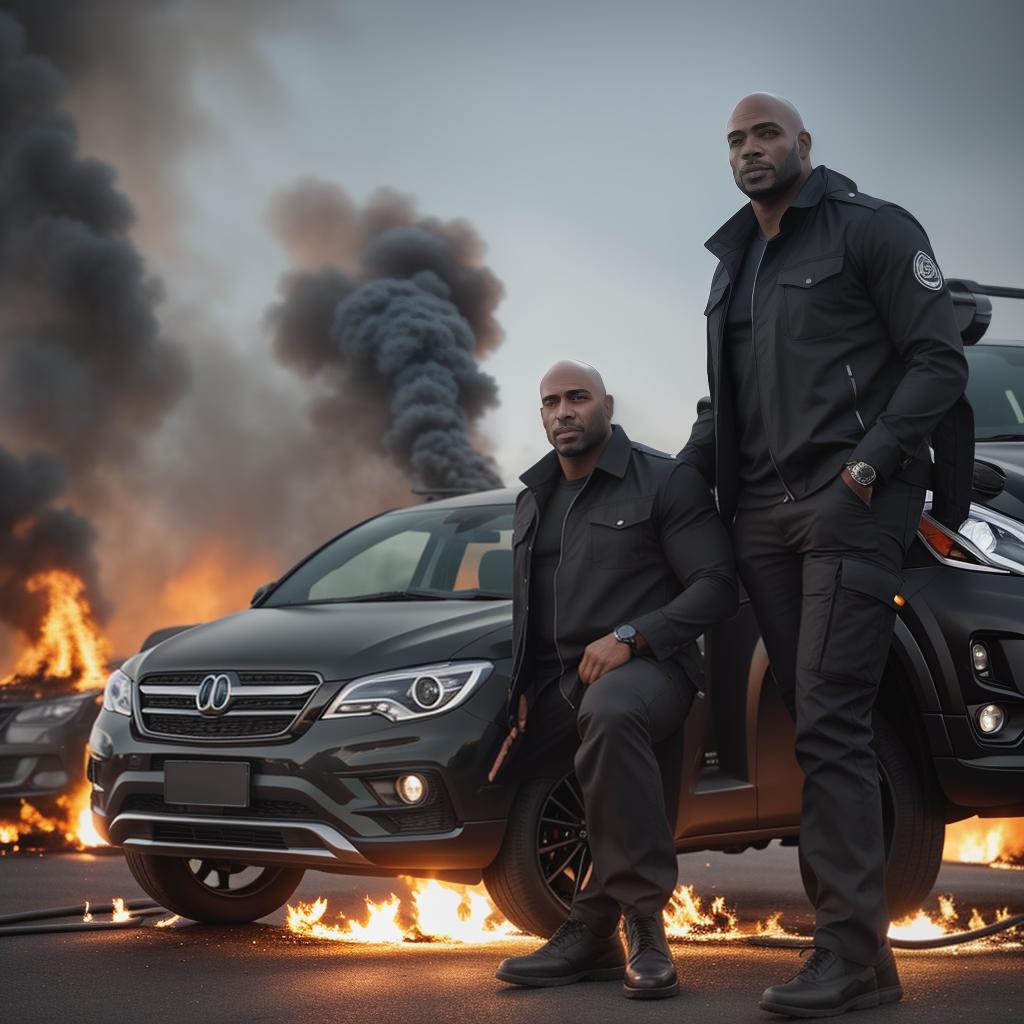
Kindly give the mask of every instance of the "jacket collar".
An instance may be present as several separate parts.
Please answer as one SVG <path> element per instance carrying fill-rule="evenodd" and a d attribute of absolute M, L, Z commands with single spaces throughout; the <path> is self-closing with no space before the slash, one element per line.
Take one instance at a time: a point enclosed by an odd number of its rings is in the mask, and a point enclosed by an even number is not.
<path fill-rule="evenodd" d="M 757 225 L 751 203 L 747 203 L 716 232 L 704 245 L 719 259 L 724 259 L 728 254 L 746 246 Z M 813 170 L 789 209 L 806 209 L 817 205 L 827 193 L 838 190 L 857 191 L 856 184 L 850 179 L 824 166 L 820 165 Z"/>
<path fill-rule="evenodd" d="M 613 423 L 612 434 L 599 459 L 595 468 L 621 479 L 625 476 L 629 466 L 632 443 L 621 426 Z M 561 473 L 561 468 L 556 451 L 552 450 L 522 474 L 519 479 L 531 490 L 537 490 Z"/>

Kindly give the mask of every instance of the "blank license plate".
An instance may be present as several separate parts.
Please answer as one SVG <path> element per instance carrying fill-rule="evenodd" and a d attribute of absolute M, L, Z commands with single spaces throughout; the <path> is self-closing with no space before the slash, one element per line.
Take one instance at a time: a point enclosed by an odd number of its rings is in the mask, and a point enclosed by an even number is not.
<path fill-rule="evenodd" d="M 227 807 L 249 807 L 250 783 L 250 765 L 244 762 L 168 761 L 164 765 L 164 795 L 166 803 Z"/>

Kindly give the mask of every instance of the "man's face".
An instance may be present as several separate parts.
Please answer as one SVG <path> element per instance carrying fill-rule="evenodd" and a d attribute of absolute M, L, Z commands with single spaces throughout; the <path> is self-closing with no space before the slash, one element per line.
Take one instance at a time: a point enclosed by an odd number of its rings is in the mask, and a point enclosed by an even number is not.
<path fill-rule="evenodd" d="M 542 420 L 549 442 L 559 455 L 569 457 L 581 456 L 605 442 L 609 434 L 612 411 L 612 398 L 598 391 L 592 382 L 577 374 L 556 372 L 547 376 L 541 384 Z"/>
<path fill-rule="evenodd" d="M 762 108 L 741 108 L 733 114 L 726 129 L 730 163 L 736 184 L 744 194 L 751 198 L 766 199 L 785 192 L 801 177 L 802 168 L 803 133 L 797 131 L 774 111 Z"/>

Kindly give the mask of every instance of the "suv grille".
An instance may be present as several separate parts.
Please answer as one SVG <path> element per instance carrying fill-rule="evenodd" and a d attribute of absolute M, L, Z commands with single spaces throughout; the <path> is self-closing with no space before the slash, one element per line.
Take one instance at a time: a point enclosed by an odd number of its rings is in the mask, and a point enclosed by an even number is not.
<path fill-rule="evenodd" d="M 156 673 L 143 676 L 138 687 L 139 715 L 143 732 L 149 735 L 202 741 L 238 738 L 266 738 L 287 735 L 321 683 L 319 677 L 311 673 L 273 672 L 214 672 Z M 226 711 L 218 715 L 204 714 L 198 710 L 197 699 L 203 681 L 208 675 L 229 677 L 231 685 L 230 702 Z"/>
<path fill-rule="evenodd" d="M 319 820 L 320 815 L 311 808 L 297 801 L 272 800 L 257 800 L 248 807 L 240 808 L 205 807 L 200 810 L 220 818 L 231 816 L 246 818 L 290 819 L 310 821 Z M 195 817 L 198 809 L 192 806 L 166 803 L 161 795 L 154 794 L 135 794 L 126 798 L 121 807 L 121 811 L 151 812 L 170 814 L 187 814 Z"/>
<path fill-rule="evenodd" d="M 162 822 L 154 825 L 153 839 L 173 843 L 182 842 L 205 845 L 233 847 L 252 847 L 264 849 L 288 849 L 283 833 L 268 829 L 253 829 L 242 826 L 229 826 Z"/>

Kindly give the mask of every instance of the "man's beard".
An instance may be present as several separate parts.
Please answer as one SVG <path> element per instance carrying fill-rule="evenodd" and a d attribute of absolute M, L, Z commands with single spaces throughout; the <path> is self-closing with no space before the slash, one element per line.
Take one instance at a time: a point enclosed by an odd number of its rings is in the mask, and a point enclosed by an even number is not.
<path fill-rule="evenodd" d="M 744 186 L 742 174 L 736 178 L 737 185 L 744 194 L 751 198 L 763 199 L 773 197 L 785 193 L 799 179 L 802 172 L 802 168 L 797 144 L 795 144 L 780 166 L 776 166 L 774 183 L 765 187 L 754 187 L 750 190 Z"/>

